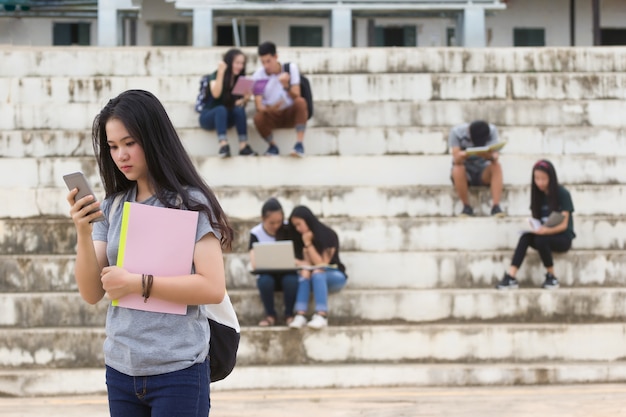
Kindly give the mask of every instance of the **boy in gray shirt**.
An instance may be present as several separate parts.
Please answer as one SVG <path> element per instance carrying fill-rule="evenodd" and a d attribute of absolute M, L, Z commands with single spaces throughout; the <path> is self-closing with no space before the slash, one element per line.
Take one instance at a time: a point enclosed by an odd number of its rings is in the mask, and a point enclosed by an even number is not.
<path fill-rule="evenodd" d="M 453 161 L 451 176 L 456 191 L 463 204 L 462 216 L 473 216 L 473 209 L 470 205 L 468 192 L 469 186 L 490 186 L 493 205 L 491 211 L 492 216 L 503 217 L 504 213 L 499 205 L 502 192 L 503 178 L 502 170 L 499 160 L 499 155 L 497 151 L 483 153 L 476 155 L 467 155 L 466 149 L 472 147 L 486 146 L 498 143 L 498 132 L 494 125 L 481 120 L 477 120 L 470 123 L 463 123 L 452 128 L 449 135 L 449 146 L 451 150 Z"/>

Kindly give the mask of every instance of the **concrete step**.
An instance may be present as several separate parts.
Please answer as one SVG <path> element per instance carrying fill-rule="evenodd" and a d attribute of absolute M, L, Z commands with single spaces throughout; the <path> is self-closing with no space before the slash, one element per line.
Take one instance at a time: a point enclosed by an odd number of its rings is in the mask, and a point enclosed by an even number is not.
<path fill-rule="evenodd" d="M 391 128 L 377 127 L 365 128 L 343 127 L 338 128 L 324 127 L 312 127 L 307 129 L 305 146 L 307 155 L 338 155 L 343 156 L 366 155 L 396 155 L 400 154 L 439 155 L 449 153 L 448 144 L 449 127 L 395 127 Z M 517 154 L 542 155 L 548 157 L 557 155 L 626 156 L 626 132 L 620 128 L 574 127 L 552 127 L 544 128 L 505 126 L 498 129 L 501 139 L 508 142 L 502 153 L 510 155 Z M 93 157 L 91 130 L 9 130 L 0 132 L 0 155 L 13 158 L 63 156 L 67 157 L 84 156 Z M 184 145 L 190 154 L 196 157 L 215 156 L 219 150 L 215 132 L 208 132 L 198 128 L 185 128 L 178 131 Z M 280 149 L 285 153 L 293 147 L 294 135 L 293 129 L 278 129 L 273 135 Z M 248 133 L 251 146 L 261 154 L 268 145 L 259 136 L 250 118 L 248 124 Z M 228 132 L 232 148 L 236 149 L 236 132 L 232 129 Z"/>
<path fill-rule="evenodd" d="M 499 251 L 402 252 L 358 252 L 342 251 L 341 258 L 345 264 L 349 275 L 348 289 L 382 289 L 483 288 L 491 288 L 503 275 L 511 260 L 513 250 Z M 73 272 L 75 254 L 61 255 L 0 255 L 0 293 L 77 292 Z M 626 282 L 626 252 L 618 250 L 588 251 L 573 249 L 567 255 L 555 255 L 555 272 L 563 288 L 574 287 L 622 287 Z M 249 273 L 249 259 L 247 253 L 225 254 L 227 289 L 256 289 L 256 277 Z M 530 250 L 518 275 L 522 287 L 538 288 L 543 283 L 545 271 L 536 252 Z"/>
<path fill-rule="evenodd" d="M 214 189 L 220 203 L 231 219 L 256 220 L 260 218 L 260 209 L 269 196 L 279 197 L 287 217 L 295 205 L 303 204 L 308 206 L 317 214 L 324 217 L 422 217 L 427 216 L 444 217 L 455 216 L 462 211 L 462 205 L 451 185 L 434 187 L 411 186 L 395 187 L 313 187 L 302 189 L 295 187 L 260 188 L 256 187 L 220 187 Z M 25 218 L 37 216 L 68 216 L 69 207 L 65 199 L 68 192 L 66 187 L 34 188 L 11 188 L 0 188 L 0 201 L 13 201 L 10 205 L 0 206 L 0 218 Z M 575 205 L 576 215 L 590 216 L 595 215 L 618 216 L 623 214 L 622 203 L 626 194 L 626 185 L 574 185 L 568 187 Z M 529 207 L 530 186 L 505 186 L 500 206 L 511 216 L 530 216 Z M 488 187 L 471 187 L 470 200 L 477 216 L 489 216 L 492 204 L 491 195 Z M 94 189 L 100 199 L 105 192 L 99 187 Z"/>
<path fill-rule="evenodd" d="M 324 219 L 324 222 L 334 229 L 339 235 L 342 251 L 388 252 L 441 251 L 487 251 L 513 249 L 517 243 L 520 231 L 527 222 L 525 218 L 511 217 L 499 219 L 489 218 L 425 218 L 382 218 L 344 219 L 340 218 Z M 36 219 L 0 219 L 0 251 L 6 254 L 74 254 L 75 231 L 70 219 Z M 580 217 L 575 218 L 575 228 L 577 236 L 573 244 L 574 249 L 593 250 L 615 250 L 624 249 L 626 240 L 626 217 Z M 233 223 L 235 230 L 234 252 L 246 252 L 249 244 L 249 230 L 257 222 L 239 221 Z"/>
<path fill-rule="evenodd" d="M 229 377 L 211 385 L 211 391 L 266 389 L 270 386 L 276 389 L 354 388 L 370 387 L 373 380 L 378 387 L 424 387 L 441 386 L 450 387 L 573 384 L 626 383 L 626 362 L 613 361 L 604 363 L 586 362 L 555 363 L 551 362 L 526 363 L 468 364 L 420 364 L 404 363 L 262 366 L 237 366 Z M 0 395 L 21 397 L 106 394 L 104 367 L 97 368 L 17 370 L 0 370 Z"/>
<path fill-rule="evenodd" d="M 626 99 L 626 75 L 619 73 L 559 73 L 505 74 L 501 73 L 459 74 L 406 74 L 389 73 L 385 74 L 316 74 L 309 76 L 315 101 L 341 101 L 363 103 L 378 101 L 478 100 L 507 99 L 564 100 Z M 101 103 L 129 89 L 144 89 L 152 92 L 164 102 L 189 102 L 194 100 L 198 93 L 200 75 L 176 76 L 48 77 L 28 77 L 0 78 L 0 101 L 13 104 L 30 104 Z"/>
<path fill-rule="evenodd" d="M 289 157 L 240 157 L 221 159 L 216 156 L 192 158 L 200 174 L 211 187 L 246 187 L 255 186 L 263 188 L 294 187 L 304 188 L 337 187 L 373 187 L 432 186 L 450 186 L 451 159 L 449 155 L 384 155 L 380 156 L 328 156 L 297 158 Z M 63 175 L 75 171 L 83 171 L 93 187 L 98 187 L 100 180 L 96 162 L 93 157 L 64 158 L 60 157 L 40 158 L 4 158 L 0 170 L 0 188 L 64 188 Z M 591 158 L 581 155 L 563 156 L 552 156 L 550 159 L 557 169 L 559 181 L 563 184 L 615 184 L 626 183 L 626 156 L 600 156 Z M 504 183 L 508 185 L 529 185 L 532 168 L 538 159 L 536 155 L 503 155 L 500 160 L 503 168 Z M 20 171 L 19 177 L 13 174 Z"/>
<path fill-rule="evenodd" d="M 601 362 L 623 360 L 626 340 L 626 325 L 621 323 L 581 324 L 462 324 L 391 325 L 385 326 L 331 326 L 321 331 L 291 329 L 284 327 L 265 328 L 243 327 L 238 354 L 238 365 L 283 365 L 402 362 L 407 363 L 473 363 L 518 362 L 522 363 L 545 362 L 597 361 Z M 0 367 L 7 369 L 66 368 L 98 367 L 103 363 L 102 345 L 105 331 L 101 328 L 74 328 L 58 327 L 41 329 L 5 329 L 0 335 Z"/>
<path fill-rule="evenodd" d="M 518 73 L 553 72 L 626 72 L 626 50 L 620 47 L 566 48 L 558 47 L 534 48 L 488 48 L 472 50 L 461 48 L 352 48 L 347 49 L 321 48 L 295 48 L 281 47 L 279 53 L 282 62 L 295 61 L 305 74 L 354 73 L 477 73 L 492 72 Z M 74 47 L 64 48 L 4 46 L 0 58 L 4 64 L 0 70 L 0 77 L 33 76 L 125 76 L 130 75 L 153 76 L 170 76 L 203 74 L 213 71 L 227 48 L 182 48 L 144 47 L 122 48 Z M 255 48 L 243 48 L 247 56 L 248 73 L 259 66 Z"/>
<path fill-rule="evenodd" d="M 539 101 L 534 100 L 496 100 L 380 101 L 365 103 L 354 103 L 350 101 L 316 101 L 314 117 L 306 125 L 312 127 L 396 127 L 427 126 L 451 126 L 468 120 L 485 119 L 499 126 L 571 127 L 576 126 L 610 127 L 615 128 L 624 126 L 620 117 L 626 110 L 626 103 L 622 100 L 547 100 Z M 0 103 L 0 130 L 42 129 L 85 130 L 90 128 L 94 118 L 105 104 L 105 100 L 99 103 L 66 103 L 53 106 L 46 104 L 14 104 Z M 163 103 L 176 128 L 198 128 L 198 115 L 193 108 L 194 102 L 193 96 L 184 102 L 171 102 Z M 250 105 L 248 111 L 251 116 L 255 109 Z M 72 117 L 57 117 L 61 113 Z"/>
<path fill-rule="evenodd" d="M 353 289 L 349 287 L 330 297 L 330 321 L 333 326 L 344 325 L 445 322 L 513 322 L 536 323 L 552 322 L 569 323 L 617 322 L 626 320 L 626 288 L 563 288 L 557 291 L 547 291 L 539 289 L 524 289 L 513 291 L 453 289 L 419 290 L 397 289 L 382 290 L 378 289 L 367 290 Z M 0 294 L 0 326 L 10 328 L 75 327 L 104 326 L 109 301 L 103 300 L 94 307 L 85 303 L 77 292 L 67 293 L 42 293 Z M 229 290 L 229 292 L 241 325 L 255 327 L 264 314 L 257 290 Z M 276 294 L 276 310 L 279 314 L 279 324 L 283 323 L 283 310 L 282 294 Z"/>

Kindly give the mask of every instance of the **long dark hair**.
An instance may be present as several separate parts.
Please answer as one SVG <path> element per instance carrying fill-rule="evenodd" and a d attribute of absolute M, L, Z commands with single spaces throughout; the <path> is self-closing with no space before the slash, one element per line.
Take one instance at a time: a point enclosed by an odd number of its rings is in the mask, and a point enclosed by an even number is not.
<path fill-rule="evenodd" d="M 129 181 L 117 167 L 111 155 L 106 132 L 106 124 L 113 119 L 119 120 L 125 127 L 129 134 L 143 149 L 148 169 L 148 180 L 155 191 L 155 196 L 166 207 L 174 207 L 176 196 L 180 196 L 183 205 L 189 209 L 206 213 L 211 225 L 221 236 L 222 248 L 230 249 L 233 238 L 233 231 L 226 216 L 213 192 L 199 175 L 181 142 L 161 102 L 152 93 L 141 90 L 128 90 L 109 101 L 94 120 L 92 131 L 94 152 L 97 160 L 106 197 L 128 190 L 135 186 L 135 181 Z M 191 200 L 187 187 L 193 187 L 201 190 L 209 202 L 208 206 L 200 202 Z"/>
<path fill-rule="evenodd" d="M 547 160 L 539 160 L 533 167 L 531 178 L 531 207 L 532 216 L 537 219 L 541 218 L 541 208 L 544 196 L 547 197 L 548 207 L 550 211 L 555 211 L 559 210 L 558 199 L 558 181 L 556 171 L 552 163 Z M 538 170 L 544 172 L 548 175 L 549 180 L 547 196 L 536 186 L 534 179 L 534 172 Z"/>
<path fill-rule="evenodd" d="M 300 236 L 293 226 L 292 219 L 295 217 L 303 219 L 309 229 L 314 234 L 313 245 L 320 254 L 331 245 L 338 243 L 336 233 L 329 227 L 323 224 L 313 213 L 308 207 L 301 205 L 295 207 L 291 213 L 289 219 L 289 224 L 292 236 Z M 297 258 L 302 259 L 303 245 L 302 238 L 294 239 L 294 250 Z"/>
<path fill-rule="evenodd" d="M 236 100 L 242 96 L 232 95 L 231 91 L 239 76 L 245 75 L 246 65 L 246 58 L 244 53 L 238 49 L 234 48 L 229 50 L 224 54 L 223 59 L 226 65 L 226 69 L 224 75 L 222 88 L 221 101 L 227 109 L 232 109 Z M 235 58 L 240 55 L 244 56 L 244 65 L 241 72 L 233 77 L 233 63 Z M 210 88 L 210 82 L 207 86 L 207 91 L 205 96 L 208 97 L 211 95 Z"/>

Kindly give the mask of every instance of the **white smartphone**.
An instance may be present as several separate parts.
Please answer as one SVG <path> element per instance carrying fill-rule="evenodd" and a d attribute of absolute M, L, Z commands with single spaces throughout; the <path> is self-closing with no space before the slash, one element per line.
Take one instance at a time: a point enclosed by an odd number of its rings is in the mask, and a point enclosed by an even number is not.
<path fill-rule="evenodd" d="M 97 199 L 85 176 L 82 172 L 76 172 L 64 175 L 63 178 L 69 190 L 76 188 L 79 190 L 75 198 L 76 201 L 88 195 L 94 196 L 94 203 Z M 105 220 L 104 216 L 102 215 L 91 221 L 96 222 Z M 87 213 L 92 214 L 98 210 Z"/>

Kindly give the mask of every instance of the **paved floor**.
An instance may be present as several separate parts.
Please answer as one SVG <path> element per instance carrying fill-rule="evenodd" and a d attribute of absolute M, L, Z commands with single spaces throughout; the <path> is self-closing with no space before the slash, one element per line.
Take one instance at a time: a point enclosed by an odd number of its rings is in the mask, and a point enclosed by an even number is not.
<path fill-rule="evenodd" d="M 453 388 L 408 388 L 358 389 L 271 391 L 226 391 L 213 393 L 211 417 L 320 417 L 475 417 L 522 417 L 607 417 L 626 416 L 626 385 L 576 385 L 568 386 L 490 387 Z M 104 417 L 109 415 L 105 396 L 86 397 L 22 398 L 0 398 L 0 417 L 85 417 Z"/>

